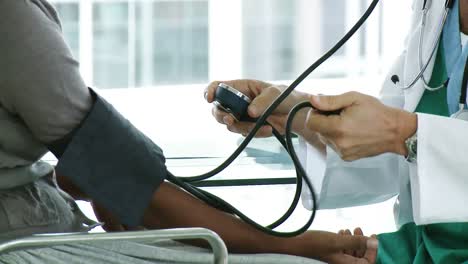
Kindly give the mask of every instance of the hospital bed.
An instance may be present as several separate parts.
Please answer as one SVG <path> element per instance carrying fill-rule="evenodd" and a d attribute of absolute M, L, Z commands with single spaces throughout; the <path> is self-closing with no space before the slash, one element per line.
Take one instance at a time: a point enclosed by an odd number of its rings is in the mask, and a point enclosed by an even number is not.
<path fill-rule="evenodd" d="M 72 245 L 92 243 L 124 241 L 155 245 L 158 250 L 154 254 L 161 254 L 162 260 L 148 263 L 172 263 L 177 264 L 181 263 L 188 264 L 212 263 L 219 264 L 299 264 L 318 264 L 322 262 L 304 258 L 292 256 L 275 254 L 230 254 L 229 257 L 227 249 L 221 238 L 215 233 L 207 229 L 201 228 L 185 228 L 181 229 L 174 229 L 143 231 L 130 231 L 110 233 L 83 233 L 49 234 L 35 235 L 0 243 L 0 257 L 4 254 L 14 253 L 35 254 L 34 250 L 47 249 L 53 247 L 64 247 L 64 245 Z M 202 239 L 209 243 L 211 247 L 211 251 L 185 245 L 174 241 L 188 240 L 192 239 Z M 76 263 L 70 261 L 64 259 L 65 263 Z M 6 263 L 16 263 L 11 261 Z M 1 259 L 0 263 L 4 263 Z"/>
<path fill-rule="evenodd" d="M 228 255 L 226 246 L 220 237 L 215 233 L 207 229 L 201 228 L 183 228 L 179 229 L 154 230 L 146 231 L 132 231 L 108 233 L 80 233 L 58 234 L 49 234 L 35 235 L 28 237 L 8 241 L 0 244 L 0 254 L 12 251 L 40 247 L 47 247 L 68 244 L 88 242 L 96 242 L 122 240 L 128 241 L 145 243 L 169 239 L 178 240 L 203 239 L 209 243 L 213 252 L 213 263 L 218 264 L 226 264 Z"/>
<path fill-rule="evenodd" d="M 322 262 L 304 258 L 292 256 L 275 254 L 229 254 L 225 244 L 219 236 L 214 232 L 210 230 L 202 228 L 185 228 L 183 229 L 149 230 L 150 231 L 130 231 L 110 233 L 82 233 L 48 234 L 35 235 L 16 239 L 4 242 L 0 242 L 0 263 L 4 263 L 1 259 L 1 255 L 18 252 L 25 252 L 27 255 L 29 250 L 49 248 L 66 245 L 73 245 L 91 243 L 125 241 L 153 245 L 160 249 L 155 253 L 163 255 L 164 261 L 154 263 L 165 263 L 204 264 L 208 263 L 223 264 L 227 263 L 240 264 L 317 264 Z M 243 179 L 230 179 L 205 181 L 199 184 L 199 187 L 253 186 L 272 185 L 285 185 L 294 184 L 296 178 L 283 178 Z M 184 245 L 174 241 L 190 240 L 193 239 L 202 239 L 209 243 L 211 251 Z M 161 240 L 163 243 L 156 243 Z M 6 263 L 16 263 L 14 261 Z M 193 257 L 194 261 L 190 261 Z"/>

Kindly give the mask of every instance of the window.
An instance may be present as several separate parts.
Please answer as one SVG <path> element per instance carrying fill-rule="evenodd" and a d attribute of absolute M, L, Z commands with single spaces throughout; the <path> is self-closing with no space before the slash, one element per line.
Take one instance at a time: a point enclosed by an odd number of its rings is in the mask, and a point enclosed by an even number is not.
<path fill-rule="evenodd" d="M 75 57 L 79 58 L 80 55 L 79 50 L 79 24 L 80 20 L 79 15 L 79 7 L 78 3 L 57 3 L 54 5 L 61 18 L 62 30 L 66 40 L 72 52 Z"/>
<path fill-rule="evenodd" d="M 93 60 L 93 67 L 94 85 L 98 87 L 108 88 L 109 87 L 122 88 L 130 86 L 130 77 L 132 55 L 130 49 L 130 45 L 133 40 L 129 37 L 129 28 L 131 24 L 129 20 L 129 4 L 120 2 L 109 3 L 105 2 L 98 2 L 93 5 Z"/>
<path fill-rule="evenodd" d="M 140 59 L 144 66 L 145 58 L 151 58 L 152 69 L 142 69 L 140 76 L 140 80 L 146 80 L 146 82 L 140 82 L 137 84 L 155 85 L 153 84 L 196 83 L 208 82 L 208 1 L 162 1 L 153 3 L 152 9 L 154 13 L 146 15 L 153 21 L 146 21 L 140 20 L 140 26 L 144 28 L 144 24 L 150 22 L 152 29 L 142 33 L 139 39 L 139 43 L 146 52 L 141 54 Z M 148 43 L 147 41 L 151 42 L 152 46 L 145 47 Z M 151 40 L 147 39 L 147 35 L 153 36 Z"/>
<path fill-rule="evenodd" d="M 291 80 L 331 47 L 355 22 L 368 6 L 370 0 L 296 0 L 292 1 L 276 0 L 249 0 L 227 1 L 199 0 L 111 0 L 107 1 L 97 0 L 80 1 L 76 0 L 53 0 L 61 17 L 65 37 L 74 55 L 80 60 L 82 73 L 88 83 L 101 88 L 150 87 L 161 85 L 174 85 L 196 83 L 205 83 L 212 79 L 239 78 L 244 77 L 271 80 Z M 400 10 L 410 10 L 401 6 L 407 1 L 399 0 L 380 4 L 365 27 L 329 61 L 322 66 L 313 74 L 313 78 L 342 78 L 382 73 L 389 65 L 389 53 L 393 57 L 400 48 L 405 33 L 383 35 L 383 31 L 395 31 L 394 16 Z M 409 15 L 400 15 L 402 26 L 409 19 Z"/>
<path fill-rule="evenodd" d="M 108 90 L 100 92 L 127 118 L 163 148 L 170 168 L 178 175 L 191 175 L 208 171 L 232 152 L 242 139 L 239 135 L 228 133 L 211 119 L 209 112 L 210 106 L 203 100 L 201 89 L 210 80 L 249 78 L 287 82 L 294 78 L 338 41 L 362 15 L 371 0 L 52 0 L 62 19 L 64 35 L 74 55 L 78 58 L 82 75 L 89 85 Z M 325 93 L 334 93 L 329 88 L 343 87 L 347 91 L 363 85 L 371 89 L 359 91 L 375 93 L 381 81 L 379 75 L 385 72 L 401 49 L 408 24 L 411 1 L 403 0 L 382 1 L 365 26 L 333 57 L 312 74 L 310 87 L 326 87 Z M 283 161 L 277 160 L 287 155 L 272 139 L 263 139 L 250 145 L 246 155 L 250 155 L 228 170 L 227 174 L 252 176 L 261 175 L 282 177 L 285 172 L 289 176 L 290 165 Z M 242 204 L 241 209 L 248 208 L 249 214 L 266 223 L 287 207 L 287 199 L 294 191 L 291 185 L 284 188 L 242 188 L 246 194 L 240 196 L 238 189 L 233 188 L 228 191 L 218 189 L 213 191 L 226 196 L 233 195 L 229 200 Z M 392 204 L 387 202 L 384 206 L 376 205 L 361 211 L 353 209 L 322 211 L 314 228 L 332 230 L 339 226 L 362 225 L 370 232 L 392 231 L 393 223 L 390 217 Z M 262 206 L 269 201 L 272 192 L 276 199 L 271 208 Z M 302 209 L 297 220 L 307 219 L 309 213 Z M 202 161 L 194 159 L 190 161 L 179 157 L 203 157 Z M 388 214 L 388 221 L 382 222 L 382 212 Z M 151 89 L 107 89 L 112 88 L 141 88 Z M 259 201 L 258 205 L 251 205 L 251 201 Z"/>
<path fill-rule="evenodd" d="M 92 85 L 101 88 L 120 88 L 152 86 L 162 84 L 183 84 L 208 82 L 208 1 L 162 1 L 158 0 L 148 1 L 90 1 L 56 0 L 54 3 L 62 20 L 64 35 L 73 53 L 81 62 L 83 74 Z"/>
<path fill-rule="evenodd" d="M 284 80 L 293 78 L 295 74 L 295 50 L 294 46 L 295 38 L 295 18 L 297 14 L 298 1 L 267 0 L 253 1 L 243 0 L 242 13 L 243 53 L 243 73 L 246 77 L 267 80 L 282 79 Z M 259 10 L 264 11 L 259 16 Z"/>

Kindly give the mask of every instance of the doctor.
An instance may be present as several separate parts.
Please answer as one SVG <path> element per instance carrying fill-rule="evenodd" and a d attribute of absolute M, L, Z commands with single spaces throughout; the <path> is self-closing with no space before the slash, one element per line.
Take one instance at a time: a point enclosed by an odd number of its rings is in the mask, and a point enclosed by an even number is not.
<path fill-rule="evenodd" d="M 468 201 L 468 159 L 466 155 L 468 126 L 465 109 L 466 95 L 466 66 L 468 48 L 466 44 L 468 29 L 468 0 L 451 1 L 439 0 L 428 1 L 416 0 L 413 4 L 412 26 L 407 39 L 406 47 L 385 79 L 379 100 L 356 92 L 351 92 L 336 96 L 316 96 L 295 92 L 284 102 L 268 120 L 278 130 L 284 130 L 285 116 L 294 104 L 307 100 L 320 110 L 342 110 L 340 115 L 324 116 L 312 111 L 302 110 L 294 121 L 293 130 L 301 136 L 303 162 L 319 196 L 319 208 L 337 208 L 381 202 L 398 195 L 394 210 L 396 223 L 400 229 L 397 233 L 379 235 L 378 261 L 384 263 L 459 263 L 468 260 L 468 212 L 466 205 Z M 238 80 L 225 82 L 254 99 L 248 110 L 251 117 L 258 117 L 284 88 L 259 81 Z M 252 128 L 252 124 L 235 122 L 232 118 L 214 107 L 213 114 L 219 122 L 225 124 L 230 131 L 245 134 Z M 205 96 L 211 103 L 218 82 L 214 82 L 207 89 Z M 256 136 L 271 136 L 271 127 L 264 126 Z M 305 189 L 303 195 L 304 206 L 311 208 L 310 196 Z"/>

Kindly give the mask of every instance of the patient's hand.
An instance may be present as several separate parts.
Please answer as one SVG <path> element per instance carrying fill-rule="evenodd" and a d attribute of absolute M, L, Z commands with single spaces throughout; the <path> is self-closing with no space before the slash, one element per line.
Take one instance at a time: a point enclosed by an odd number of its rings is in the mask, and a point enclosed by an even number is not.
<path fill-rule="evenodd" d="M 363 236 L 360 230 L 353 235 L 338 234 L 321 231 L 309 231 L 297 237 L 294 243 L 288 246 L 294 248 L 294 255 L 307 256 L 311 258 L 318 259 L 327 263 L 338 264 L 352 263 L 357 264 L 371 264 L 375 263 L 377 255 L 377 249 L 378 243 L 376 239 Z"/>
<path fill-rule="evenodd" d="M 350 259 L 352 263 L 375 263 L 377 255 L 377 245 L 372 245 L 374 246 L 369 247 L 368 243 L 377 243 L 376 236 L 372 235 L 372 242 L 367 243 L 366 242 L 367 246 L 364 250 L 363 248 L 357 249 L 352 249 L 348 248 L 343 250 L 343 258 L 350 256 L 354 257 L 354 259 Z M 343 230 L 343 229 L 338 232 L 339 235 L 344 236 L 353 236 L 351 235 L 363 237 L 364 234 L 361 228 L 355 228 L 353 233 L 353 235 L 349 229 Z"/>
<path fill-rule="evenodd" d="M 364 236 L 364 234 L 361 228 L 360 229 L 359 227 L 354 229 L 353 233 L 348 229 L 344 230 L 344 229 L 339 230 L 338 233 L 339 235 L 346 236 L 352 236 L 350 235 L 359 236 Z M 346 251 L 345 249 L 345 253 L 351 255 L 361 257 L 365 254 L 365 251 Z M 375 238 L 376 238 L 375 234 L 370 237 Z"/>

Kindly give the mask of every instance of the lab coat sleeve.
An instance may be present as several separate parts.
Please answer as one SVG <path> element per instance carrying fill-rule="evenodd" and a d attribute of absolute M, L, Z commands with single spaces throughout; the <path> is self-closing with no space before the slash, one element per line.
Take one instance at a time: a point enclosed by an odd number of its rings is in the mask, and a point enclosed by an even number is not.
<path fill-rule="evenodd" d="M 301 161 L 313 186 L 318 198 L 318 205 L 319 209 L 330 209 L 371 204 L 384 201 L 396 195 L 399 189 L 398 156 L 391 154 L 386 154 L 375 157 L 360 160 L 352 162 L 343 161 L 332 149 L 328 148 L 325 155 L 312 146 L 308 144 L 302 139 L 300 139 L 300 148 L 298 153 L 301 157 Z M 302 195 L 302 199 L 304 207 L 310 210 L 312 206 L 311 196 L 308 188 L 304 185 Z"/>
<path fill-rule="evenodd" d="M 410 164 L 410 175 L 413 205 L 413 211 L 415 222 L 420 225 L 447 222 L 468 222 L 468 212 L 467 208 L 468 200 L 468 159 L 467 152 L 468 144 L 466 140 L 466 136 L 468 132 L 468 122 L 466 121 L 444 117 L 425 114 L 418 114 L 418 155 L 416 164 Z"/>
<path fill-rule="evenodd" d="M 54 9 L 42 1 L 25 1 L 0 1 L 0 32 L 2 32 L 2 38 L 0 42 L 0 104 L 11 113 L 15 115 L 25 123 L 35 137 L 46 144 L 61 138 L 77 127 L 89 111 L 92 105 L 92 97 L 80 76 L 78 63 L 73 57 L 62 36 L 60 24 Z"/>

